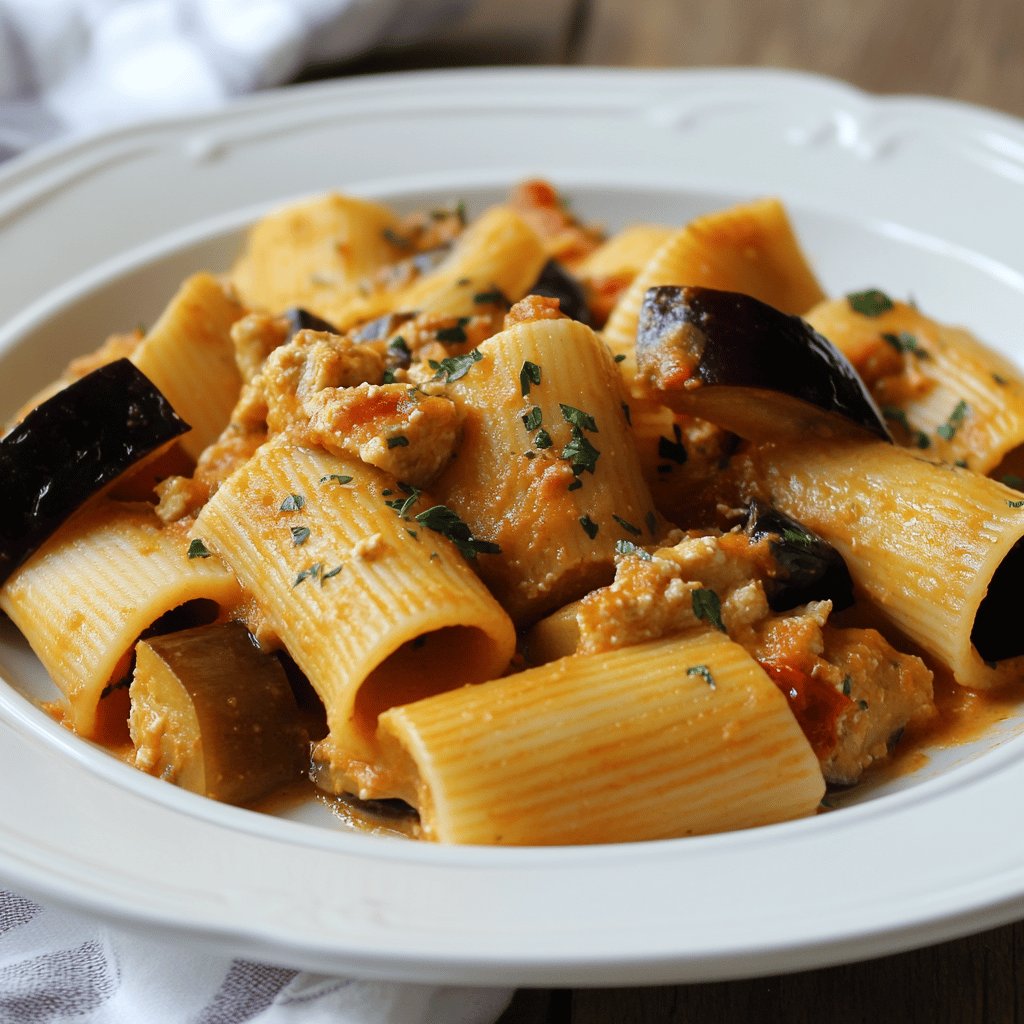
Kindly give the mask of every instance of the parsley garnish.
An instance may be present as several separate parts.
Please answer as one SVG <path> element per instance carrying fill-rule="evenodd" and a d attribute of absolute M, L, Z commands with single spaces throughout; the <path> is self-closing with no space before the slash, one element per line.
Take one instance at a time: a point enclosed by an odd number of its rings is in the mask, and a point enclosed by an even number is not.
<path fill-rule="evenodd" d="M 689 667 L 686 672 L 687 676 L 697 676 L 701 677 L 710 689 L 716 689 L 716 685 L 709 667 L 704 664 Z"/>
<path fill-rule="evenodd" d="M 399 484 L 406 496 L 402 498 L 397 498 L 391 501 L 386 501 L 385 505 L 393 509 L 400 518 L 404 519 L 408 519 L 408 514 L 420 497 L 422 492 L 417 488 L 408 484 Z"/>
<path fill-rule="evenodd" d="M 464 329 L 465 325 L 469 321 L 469 317 L 460 317 L 455 325 L 439 329 L 435 333 L 436 339 L 443 343 L 460 343 L 467 341 L 467 336 Z"/>
<path fill-rule="evenodd" d="M 945 440 L 951 441 L 969 411 L 969 407 L 965 400 L 961 399 L 956 406 L 946 422 L 938 427 L 936 433 Z"/>
<path fill-rule="evenodd" d="M 845 675 L 842 684 L 842 691 L 845 696 L 850 696 L 852 685 L 852 677 L 849 675 Z"/>
<path fill-rule="evenodd" d="M 714 590 L 707 588 L 698 588 L 693 591 L 691 596 L 693 612 L 698 619 L 706 622 L 723 632 L 727 631 L 721 616 L 721 607 L 719 597 Z"/>
<path fill-rule="evenodd" d="M 330 474 L 320 478 L 320 484 L 324 483 L 330 480 L 336 481 L 340 485 L 348 484 L 352 481 L 353 477 L 349 475 L 339 474 Z"/>
<path fill-rule="evenodd" d="M 387 448 L 390 449 L 397 447 L 405 447 L 409 445 L 409 439 L 404 435 L 394 435 L 386 439 Z"/>
<path fill-rule="evenodd" d="M 900 425 L 913 440 L 917 448 L 924 449 L 930 447 L 931 442 L 927 434 L 912 427 L 904 410 L 893 406 L 884 406 L 881 410 L 885 418 Z"/>
<path fill-rule="evenodd" d="M 500 552 L 500 547 L 495 543 L 476 539 L 467 524 L 461 520 L 457 514 L 445 505 L 436 505 L 416 515 L 415 520 L 429 529 L 446 537 L 455 544 L 459 551 L 468 559 L 474 559 L 478 553 L 496 554 Z"/>
<path fill-rule="evenodd" d="M 993 372 L 991 376 L 994 381 L 997 385 L 1004 386 L 1008 384 L 1009 380 L 998 373 Z"/>
<path fill-rule="evenodd" d="M 620 363 L 624 361 L 627 357 L 625 353 L 620 353 L 613 356 L 615 363 Z"/>
<path fill-rule="evenodd" d="M 577 476 L 586 471 L 593 473 L 600 453 L 586 438 L 578 427 L 573 424 L 572 431 L 572 438 L 562 450 L 561 457 L 570 461 L 573 473 Z"/>
<path fill-rule="evenodd" d="M 325 581 L 337 575 L 344 566 L 340 563 L 339 565 L 320 576 L 321 587 Z"/>
<path fill-rule="evenodd" d="M 305 505 L 305 500 L 302 495 L 294 494 L 290 494 L 282 503 L 280 507 L 280 511 L 297 511 L 302 509 Z"/>
<path fill-rule="evenodd" d="M 918 340 L 914 334 L 904 331 L 897 333 L 882 332 L 881 337 L 899 353 L 911 353 L 921 358 L 928 358 L 927 351 L 919 347 Z"/>
<path fill-rule="evenodd" d="M 320 574 L 323 564 L 318 562 L 313 564 L 306 569 L 302 570 L 297 576 L 292 587 L 298 586 L 300 583 L 309 578 L 317 578 Z"/>
<path fill-rule="evenodd" d="M 592 432 L 598 432 L 598 428 L 594 419 L 591 415 L 577 408 L 565 404 L 559 403 L 559 407 L 566 422 L 578 428 Z"/>
<path fill-rule="evenodd" d="M 1007 504 L 1010 508 L 1015 509 L 1019 508 L 1024 507 L 1024 500 L 1007 500 Z"/>
<path fill-rule="evenodd" d="M 402 335 L 397 335 L 391 339 L 387 346 L 388 350 L 392 350 L 400 352 L 407 355 L 411 355 L 410 349 L 406 341 Z"/>
<path fill-rule="evenodd" d="M 615 546 L 615 551 L 621 555 L 634 555 L 640 559 L 649 561 L 652 560 L 651 554 L 631 541 L 621 539 L 616 541 Z"/>
<path fill-rule="evenodd" d="M 386 385 L 389 384 L 393 384 L 396 382 L 395 373 L 393 369 L 389 367 L 383 371 L 382 379 L 382 383 Z"/>
<path fill-rule="evenodd" d="M 292 537 L 293 546 L 300 546 L 306 542 L 310 535 L 310 528 L 303 526 L 294 526 L 289 529 Z"/>
<path fill-rule="evenodd" d="M 534 430 L 540 427 L 542 423 L 542 411 L 539 406 L 534 406 L 529 412 L 521 416 L 524 427 L 528 430 Z"/>
<path fill-rule="evenodd" d="M 846 296 L 848 303 L 854 311 L 868 317 L 877 317 L 894 308 L 894 304 L 890 297 L 878 289 L 869 289 L 864 291 L 851 293 Z"/>
<path fill-rule="evenodd" d="M 688 456 L 687 450 L 682 443 L 682 432 L 678 424 L 673 424 L 674 441 L 660 435 L 658 439 L 658 454 L 659 458 L 667 459 L 678 464 L 686 463 Z"/>
<path fill-rule="evenodd" d="M 473 364 L 483 359 L 483 355 L 478 349 L 474 349 L 466 354 L 443 358 L 441 361 L 429 360 L 430 367 L 435 370 L 433 380 L 443 380 L 448 383 L 458 380 L 465 376 Z"/>
<path fill-rule="evenodd" d="M 638 527 L 624 519 L 613 513 L 612 517 L 620 527 L 635 536 L 639 536 L 642 531 Z"/>
<path fill-rule="evenodd" d="M 539 449 L 547 449 L 551 447 L 553 443 L 549 434 L 545 429 L 541 429 L 538 433 L 534 441 L 534 446 Z"/>
<path fill-rule="evenodd" d="M 531 384 L 538 386 L 541 384 L 541 367 L 533 362 L 526 360 L 523 364 L 519 376 L 522 396 L 529 396 Z"/>
<path fill-rule="evenodd" d="M 205 558 L 212 556 L 201 539 L 195 538 L 190 542 L 187 553 L 188 559 Z"/>
<path fill-rule="evenodd" d="M 584 531 L 590 539 L 594 539 L 598 533 L 599 525 L 590 519 L 589 515 L 585 515 L 579 518 L 579 522 Z"/>

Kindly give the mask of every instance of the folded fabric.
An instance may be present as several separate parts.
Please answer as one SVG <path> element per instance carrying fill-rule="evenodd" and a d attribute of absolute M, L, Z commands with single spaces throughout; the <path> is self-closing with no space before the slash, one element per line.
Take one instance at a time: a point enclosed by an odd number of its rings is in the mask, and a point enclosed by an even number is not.
<path fill-rule="evenodd" d="M 382 44 L 398 44 L 415 40 L 468 8 L 474 0 L 0 0 L 0 159 L 60 134 L 91 131 L 143 118 L 207 109 L 231 97 L 291 81 L 304 68 L 353 56 Z"/>
<path fill-rule="evenodd" d="M 6 1024 L 319 1024 L 491 1024 L 507 1006 L 512 990 L 459 988 L 330 977 L 213 955 L 193 943 L 178 943 L 112 929 L 84 915 L 44 908 L 23 897 L 0 890 L 0 1020 Z"/>

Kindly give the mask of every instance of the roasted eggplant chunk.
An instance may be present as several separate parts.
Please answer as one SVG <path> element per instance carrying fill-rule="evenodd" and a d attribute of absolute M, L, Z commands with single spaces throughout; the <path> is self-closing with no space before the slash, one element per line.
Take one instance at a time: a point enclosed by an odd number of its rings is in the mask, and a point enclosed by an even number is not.
<path fill-rule="evenodd" d="M 640 313 L 636 349 L 639 376 L 659 399 L 675 410 L 700 417 L 751 440 L 765 441 L 802 436 L 810 431 L 862 432 L 892 441 L 883 417 L 853 367 L 835 347 L 798 317 L 787 315 L 756 299 L 740 293 L 688 286 L 660 286 L 647 291 Z"/>
<path fill-rule="evenodd" d="M 299 307 L 292 307 L 285 311 L 284 315 L 288 323 L 288 336 L 286 340 L 291 340 L 300 330 L 310 330 L 338 334 L 338 329 L 327 321 L 303 308 Z"/>
<path fill-rule="evenodd" d="M 584 286 L 556 260 L 550 259 L 545 263 L 533 285 L 528 289 L 528 293 L 559 299 L 561 312 L 572 319 L 579 321 L 589 326 L 593 322 Z"/>
<path fill-rule="evenodd" d="M 764 585 L 769 605 L 774 611 L 784 611 L 814 600 L 831 600 L 836 611 L 853 604 L 853 583 L 844 559 L 830 544 L 795 520 L 776 509 L 754 499 L 748 506 L 744 529 L 753 542 L 767 537 L 773 564 Z"/>
<path fill-rule="evenodd" d="M 46 540 L 84 502 L 149 455 L 190 429 L 152 382 L 127 359 L 121 359 L 94 370 L 37 406 L 0 441 L 0 473 L 5 501 L 0 505 L 0 584 Z"/>
<path fill-rule="evenodd" d="M 259 652 L 246 628 L 238 623 L 208 625 L 141 641 L 136 647 L 136 664 L 130 691 L 132 705 L 130 727 L 138 767 L 189 790 L 223 802 L 245 805 L 298 779 L 308 764 L 308 738 L 287 676 L 275 657 Z"/>

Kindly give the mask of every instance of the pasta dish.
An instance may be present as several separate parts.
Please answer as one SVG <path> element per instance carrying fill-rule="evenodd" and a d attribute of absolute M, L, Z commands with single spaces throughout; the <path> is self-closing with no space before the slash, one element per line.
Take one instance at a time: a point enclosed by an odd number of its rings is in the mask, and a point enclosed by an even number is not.
<path fill-rule="evenodd" d="M 531 180 L 471 219 L 460 203 L 407 215 L 358 197 L 330 194 L 287 207 L 256 222 L 230 272 L 188 277 L 154 325 L 112 335 L 24 406 L 0 443 L 0 473 L 11 499 L 0 519 L 0 607 L 23 633 L 64 698 L 51 709 L 76 734 L 122 751 L 135 767 L 206 797 L 249 807 L 305 778 L 370 821 L 400 821 L 411 835 L 444 843 L 534 845 L 638 841 L 742 829 L 816 814 L 831 787 L 851 787 L 936 718 L 936 678 L 971 691 L 993 691 L 1024 676 L 1024 643 L 1009 618 L 1024 556 L 1024 375 L 971 335 L 874 286 L 826 297 L 779 200 L 764 198 L 706 214 L 680 227 L 636 223 L 610 234 L 580 218 L 549 183 Z"/>

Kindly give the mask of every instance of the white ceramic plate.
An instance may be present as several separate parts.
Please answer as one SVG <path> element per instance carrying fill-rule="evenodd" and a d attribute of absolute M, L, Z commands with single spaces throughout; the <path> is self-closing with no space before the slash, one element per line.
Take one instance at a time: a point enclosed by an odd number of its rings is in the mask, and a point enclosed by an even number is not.
<path fill-rule="evenodd" d="M 825 285 L 835 293 L 875 285 L 915 299 L 937 318 L 967 323 L 993 344 L 1020 357 L 1024 323 L 1024 125 L 996 114 L 924 99 L 877 100 L 825 79 L 760 72 L 524 71 L 476 71 L 368 78 L 269 94 L 215 114 L 120 131 L 96 140 L 49 149 L 0 170 L 0 375 L 0 417 L 111 330 L 151 321 L 187 272 L 227 267 L 244 223 L 281 200 L 334 187 L 414 206 L 462 196 L 474 212 L 524 176 L 545 175 L 565 190 L 583 214 L 615 226 L 637 218 L 675 222 L 731 201 L 769 193 L 784 197 Z M 222 949 L 309 968 L 405 979 L 564 985 L 704 980 L 787 970 L 874 955 L 1001 923 L 1024 914 L 1024 716 L 1011 716 L 975 745 L 939 752 L 918 774 L 857 791 L 851 806 L 819 818 L 730 835 L 598 848 L 528 849 L 443 848 L 348 833 L 315 814 L 278 818 L 216 805 L 135 772 L 59 729 L 31 702 L 54 691 L 7 623 L 0 633 L 0 789 L 0 879 L 22 891 L 83 907 L 125 924 L 182 935 Z"/>

